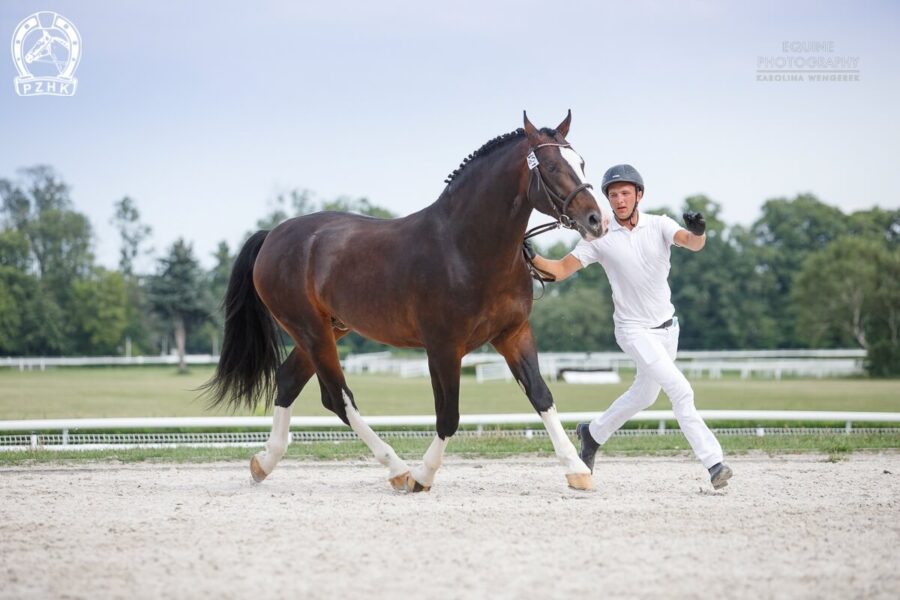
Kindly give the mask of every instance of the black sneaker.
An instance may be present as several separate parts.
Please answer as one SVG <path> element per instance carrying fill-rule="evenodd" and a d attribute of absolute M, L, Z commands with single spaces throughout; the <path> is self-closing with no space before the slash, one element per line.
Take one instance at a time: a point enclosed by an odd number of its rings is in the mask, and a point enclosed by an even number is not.
<path fill-rule="evenodd" d="M 710 474 L 711 482 L 714 489 L 718 490 L 728 485 L 728 480 L 732 477 L 733 473 L 731 469 L 727 464 L 720 462 L 708 469 Z"/>
<path fill-rule="evenodd" d="M 579 456 L 592 473 L 596 454 L 600 446 L 594 439 L 591 434 L 589 428 L 589 423 L 581 423 L 576 426 L 576 434 L 580 441 L 580 447 Z"/>

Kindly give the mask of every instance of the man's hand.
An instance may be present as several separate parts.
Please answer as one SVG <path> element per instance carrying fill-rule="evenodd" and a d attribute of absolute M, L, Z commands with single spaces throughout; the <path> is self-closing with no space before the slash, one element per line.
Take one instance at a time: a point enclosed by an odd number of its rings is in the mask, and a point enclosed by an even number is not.
<path fill-rule="evenodd" d="M 698 236 L 704 235 L 706 228 L 706 223 L 702 213 L 694 211 L 688 211 L 683 214 L 683 218 L 686 229 L 691 233 Z"/>
<path fill-rule="evenodd" d="M 523 240 L 523 252 L 525 256 L 529 261 L 533 261 L 537 255 L 537 254 L 529 240 Z"/>

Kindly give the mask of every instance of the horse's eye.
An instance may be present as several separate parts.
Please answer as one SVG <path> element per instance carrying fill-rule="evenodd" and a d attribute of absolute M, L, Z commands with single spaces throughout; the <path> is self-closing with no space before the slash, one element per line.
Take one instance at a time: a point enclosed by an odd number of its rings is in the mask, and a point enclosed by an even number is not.
<path fill-rule="evenodd" d="M 548 162 L 548 166 L 547 167 L 549 172 L 554 173 L 558 170 L 558 165 L 554 162 Z"/>

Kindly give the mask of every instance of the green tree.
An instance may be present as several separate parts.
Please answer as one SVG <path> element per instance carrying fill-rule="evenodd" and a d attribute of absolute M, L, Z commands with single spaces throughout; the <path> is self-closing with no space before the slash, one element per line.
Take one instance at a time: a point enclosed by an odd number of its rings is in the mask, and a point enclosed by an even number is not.
<path fill-rule="evenodd" d="M 328 211 L 349 212 L 381 218 L 394 218 L 398 215 L 385 208 L 374 204 L 365 197 L 353 198 L 346 196 L 340 196 L 331 200 L 316 201 L 314 192 L 307 189 L 293 189 L 286 192 L 279 193 L 271 203 L 271 211 L 256 223 L 257 229 L 263 229 L 270 230 L 287 219 L 320 211 Z"/>
<path fill-rule="evenodd" d="M 58 354 L 70 352 L 77 345 L 76 324 L 69 316 L 73 308 L 73 282 L 89 276 L 93 266 L 92 231 L 88 218 L 73 209 L 68 186 L 48 166 L 37 166 L 19 170 L 19 180 L 0 179 L 0 213 L 3 229 L 0 233 L 0 263 L 14 268 L 23 273 L 33 273 L 38 283 L 37 295 L 28 300 L 31 305 L 23 309 L 24 318 L 32 319 L 36 329 L 23 328 L 21 342 L 18 346 L 21 352 L 41 354 Z M 34 283 L 26 279 L 18 279 L 13 288 L 21 290 Z"/>
<path fill-rule="evenodd" d="M 152 311 L 147 301 L 144 281 L 136 271 L 136 261 L 142 256 L 148 255 L 151 251 L 146 245 L 152 233 L 152 228 L 141 221 L 141 215 L 136 202 L 128 195 L 114 203 L 114 213 L 111 222 L 118 232 L 120 240 L 119 257 L 119 269 L 123 276 L 126 296 L 126 325 L 122 335 L 126 341 L 125 350 L 126 354 L 140 354 L 150 351 L 153 346 L 154 331 L 159 327 L 158 321 L 152 317 Z"/>
<path fill-rule="evenodd" d="M 543 288 L 535 282 L 535 298 L 529 320 L 534 333 L 539 351 L 605 351 L 617 348 L 613 332 L 611 292 L 605 272 L 599 265 L 590 265 L 562 281 L 547 283 Z M 557 260 L 568 254 L 577 242 L 557 242 L 543 249 L 537 243 L 535 247 L 540 255 Z"/>
<path fill-rule="evenodd" d="M 876 376 L 900 376 L 900 249 L 895 242 L 890 247 L 889 251 L 881 255 L 881 260 L 877 265 L 879 274 L 873 296 L 873 312 L 869 320 L 866 338 L 868 344 L 867 355 L 867 367 L 870 374 Z"/>
<path fill-rule="evenodd" d="M 0 231 L 0 266 L 10 267 L 23 272 L 29 272 L 31 263 L 29 243 L 27 237 L 21 232 L 17 230 L 7 228 Z"/>
<path fill-rule="evenodd" d="M 187 372 L 185 359 L 186 339 L 189 331 L 205 322 L 209 317 L 209 302 L 207 288 L 203 284 L 203 273 L 194 255 L 192 246 L 182 239 L 178 239 L 170 249 L 168 255 L 158 260 L 157 274 L 149 279 L 148 294 L 152 308 L 172 329 L 179 358 L 179 372 Z"/>
<path fill-rule="evenodd" d="M 771 275 L 772 287 L 766 289 L 767 312 L 774 317 L 777 324 L 778 338 L 775 344 L 780 347 L 795 346 L 799 343 L 794 328 L 799 316 L 790 300 L 794 277 L 809 254 L 823 248 L 835 239 L 848 232 L 848 222 L 845 215 L 837 208 L 824 204 L 811 194 L 802 194 L 791 200 L 785 198 L 769 200 L 763 205 L 763 216 L 753 224 L 751 231 L 755 239 L 753 254 L 758 273 L 766 277 Z"/>
<path fill-rule="evenodd" d="M 900 373 L 900 302 L 900 249 L 890 250 L 885 242 L 877 238 L 871 239 L 847 236 L 836 240 L 823 249 L 810 255 L 797 274 L 792 296 L 799 315 L 798 332 L 804 342 L 812 346 L 854 345 L 874 352 L 869 357 L 871 372 L 883 375 Z"/>
<path fill-rule="evenodd" d="M 271 211 L 256 223 L 257 229 L 270 230 L 289 218 L 312 213 L 317 210 L 313 192 L 307 189 L 294 189 L 279 193 L 271 203 Z"/>
<path fill-rule="evenodd" d="M 61 309 L 44 290 L 41 281 L 34 275 L 8 266 L 0 266 L 0 354 L 13 355 L 57 355 L 66 353 L 71 346 L 71 337 L 63 327 L 64 319 Z"/>
<path fill-rule="evenodd" d="M 149 238 L 152 232 L 151 227 L 140 222 L 140 213 L 134 200 L 127 196 L 114 203 L 115 212 L 111 221 L 118 231 L 120 238 L 120 250 L 119 269 L 126 278 L 134 277 L 134 262 L 142 254 L 147 252 L 141 248 Z"/>
<path fill-rule="evenodd" d="M 386 208 L 372 204 L 367 198 L 363 197 L 354 199 L 346 196 L 340 196 L 330 201 L 326 201 L 321 204 L 321 210 L 327 211 L 350 212 L 380 218 L 396 218 L 396 214 Z"/>
<path fill-rule="evenodd" d="M 125 277 L 119 272 L 96 268 L 89 278 L 75 281 L 73 285 L 73 311 L 71 317 L 76 324 L 79 346 L 75 349 L 80 353 L 90 355 L 112 355 L 120 352 L 128 322 L 128 300 Z"/>
<path fill-rule="evenodd" d="M 539 351 L 545 352 L 552 351 L 562 352 L 569 351 L 603 351 L 616 349 L 613 332 L 611 301 L 609 296 L 602 296 L 598 290 L 588 285 L 582 285 L 564 293 L 551 289 L 544 297 L 535 301 L 530 319 Z M 593 266 L 597 271 L 603 271 L 599 267 Z"/>
<path fill-rule="evenodd" d="M 210 318 L 198 331 L 195 340 L 191 340 L 190 347 L 205 351 L 218 352 L 219 345 L 224 336 L 224 322 L 223 303 L 235 256 L 231 253 L 227 242 L 221 241 L 213 255 L 215 262 L 214 266 L 205 276 L 205 284 L 209 291 L 207 298 L 210 303 L 208 310 Z"/>
<path fill-rule="evenodd" d="M 871 209 L 852 213 L 848 219 L 848 229 L 850 234 L 876 239 L 881 239 L 890 244 L 900 244 L 900 209 L 887 210 L 876 207 Z"/>
<path fill-rule="evenodd" d="M 0 194 L 3 200 L 3 211 L 8 224 L 26 237 L 40 278 L 54 291 L 58 299 L 65 297 L 70 283 L 76 278 L 86 276 L 93 265 L 92 245 L 92 229 L 86 216 L 73 210 L 68 186 L 58 178 L 52 168 L 45 166 L 37 166 L 20 170 L 25 180 L 24 186 L 0 179 Z"/>
<path fill-rule="evenodd" d="M 671 259 L 670 286 L 672 290 L 672 300 L 682 325 L 679 346 L 686 349 L 717 349 L 767 347 L 777 339 L 775 321 L 767 312 L 767 305 L 759 300 L 763 282 L 756 271 L 751 240 L 741 234 L 741 230 L 729 231 L 721 218 L 721 205 L 705 196 L 697 195 L 686 199 L 682 211 L 694 210 L 704 213 L 707 224 L 707 240 L 704 249 L 696 253 L 673 247 Z"/>

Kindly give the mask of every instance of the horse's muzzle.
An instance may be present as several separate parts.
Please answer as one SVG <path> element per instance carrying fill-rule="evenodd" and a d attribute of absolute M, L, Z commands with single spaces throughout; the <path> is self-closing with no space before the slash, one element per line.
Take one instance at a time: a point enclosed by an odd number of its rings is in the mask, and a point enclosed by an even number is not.
<path fill-rule="evenodd" d="M 599 211 L 591 211 L 581 219 L 574 219 L 575 225 L 577 230 L 582 237 L 588 241 L 600 238 L 605 234 L 608 229 L 608 224 L 609 220 Z"/>

